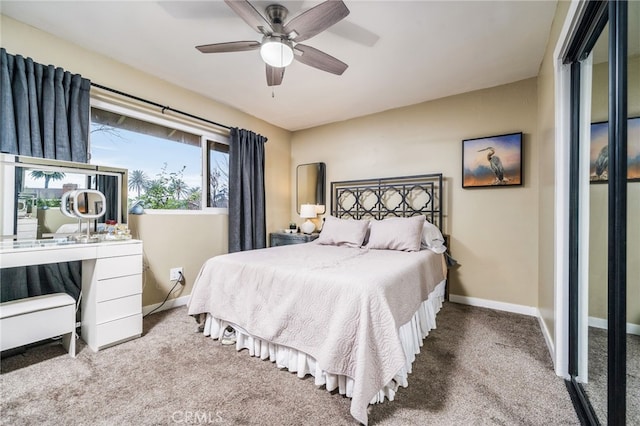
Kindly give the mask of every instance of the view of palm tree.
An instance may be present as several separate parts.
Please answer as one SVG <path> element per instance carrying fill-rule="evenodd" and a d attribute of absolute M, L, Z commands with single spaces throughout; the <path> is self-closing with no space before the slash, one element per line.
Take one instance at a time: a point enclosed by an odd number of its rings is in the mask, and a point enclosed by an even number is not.
<path fill-rule="evenodd" d="M 182 179 L 176 179 L 172 182 L 170 190 L 175 194 L 176 199 L 180 200 L 182 198 L 186 195 L 187 195 L 189 191 L 189 187 L 188 186 Z"/>
<path fill-rule="evenodd" d="M 35 170 L 30 173 L 32 178 L 36 179 L 40 179 L 44 178 L 45 182 L 44 187 L 46 190 L 49 186 L 49 182 L 53 180 L 53 181 L 60 180 L 64 179 L 66 173 L 60 172 L 52 172 L 39 170 Z"/>
<path fill-rule="evenodd" d="M 229 159 L 227 154 L 220 159 L 219 157 L 215 160 L 215 164 L 211 165 L 209 177 L 209 198 L 210 196 L 209 204 L 211 207 L 228 208 L 228 181 Z"/>
<path fill-rule="evenodd" d="M 140 170 L 133 170 L 129 176 L 129 180 L 128 185 L 129 190 L 133 190 L 137 191 L 137 198 L 140 198 L 141 192 L 143 190 L 148 186 L 149 180 L 144 171 Z"/>
<path fill-rule="evenodd" d="M 187 166 L 183 166 L 178 172 L 171 172 L 167 171 L 167 163 L 165 163 L 157 175 L 155 179 L 149 179 L 144 171 L 140 170 L 133 170 L 130 175 L 128 185 L 129 189 L 137 191 L 137 198 L 131 202 L 141 201 L 144 207 L 150 209 L 200 209 L 201 201 L 201 188 L 196 186 L 190 187 L 183 178 L 183 174 Z"/>
<path fill-rule="evenodd" d="M 145 209 L 200 209 L 204 207 L 228 207 L 228 150 L 225 145 L 207 140 L 206 145 L 198 134 L 175 130 L 160 124 L 153 123 L 92 107 L 91 142 L 91 164 L 112 164 L 129 169 L 128 186 L 131 205 L 139 201 Z M 202 159 L 206 154 L 209 165 L 206 170 L 202 170 Z M 210 180 L 209 188 L 203 185 L 203 174 Z M 202 191 L 209 189 L 209 199 Z"/>
<path fill-rule="evenodd" d="M 166 162 L 155 179 L 150 179 L 143 170 L 136 169 L 130 172 L 128 182 L 128 189 L 137 193 L 133 201 L 142 201 L 145 207 L 151 209 L 200 209 L 202 196 L 200 186 L 189 186 L 182 177 L 186 167 L 185 165 L 179 172 L 168 172 Z M 208 206 L 224 208 L 228 207 L 228 157 L 225 163 L 220 165 L 218 161 L 210 170 L 209 179 L 210 198 Z"/>

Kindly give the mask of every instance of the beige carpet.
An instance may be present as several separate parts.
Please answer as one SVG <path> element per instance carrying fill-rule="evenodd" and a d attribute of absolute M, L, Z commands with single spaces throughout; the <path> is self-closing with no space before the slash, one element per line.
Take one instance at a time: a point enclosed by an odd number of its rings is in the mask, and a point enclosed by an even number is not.
<path fill-rule="evenodd" d="M 607 330 L 589 327 L 588 341 L 588 373 L 589 383 L 583 385 L 592 406 L 601 424 L 607 424 L 607 383 L 608 357 Z M 626 365 L 627 369 L 626 382 L 626 424 L 631 425 L 640 425 L 640 336 L 627 333 L 627 360 Z"/>
<path fill-rule="evenodd" d="M 144 320 L 144 337 L 95 353 L 79 341 L 79 353 L 76 359 L 69 358 L 59 344 L 34 347 L 21 354 L 2 359 L 0 381 L 0 425 L 144 425 L 201 424 L 254 425 L 356 425 L 349 413 L 349 399 L 316 387 L 311 379 L 301 379 L 267 361 L 262 361 L 194 332 L 195 324 L 182 307 L 151 315 Z M 371 406 L 369 424 L 375 425 L 579 425 L 563 381 L 553 373 L 551 360 L 535 318 L 450 303 L 446 303 L 438 316 L 438 328 L 427 337 L 409 378 L 409 388 L 400 388 L 395 401 Z"/>

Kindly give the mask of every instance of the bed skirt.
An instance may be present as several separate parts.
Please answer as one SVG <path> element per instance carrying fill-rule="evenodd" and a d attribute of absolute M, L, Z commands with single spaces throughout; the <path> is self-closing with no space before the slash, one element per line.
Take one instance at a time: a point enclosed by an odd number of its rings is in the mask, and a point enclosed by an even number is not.
<path fill-rule="evenodd" d="M 337 389 L 340 394 L 351 397 L 354 382 L 352 378 L 342 375 L 334 374 L 324 371 L 312 356 L 300 351 L 263 340 L 252 336 L 240 327 L 234 324 L 219 320 L 207 314 L 203 332 L 205 336 L 210 336 L 215 339 L 221 339 L 224 330 L 229 324 L 235 329 L 237 338 L 236 345 L 236 350 L 248 349 L 249 355 L 274 362 L 278 368 L 286 369 L 303 379 L 308 373 L 314 377 L 316 386 L 325 386 L 327 391 L 331 392 Z M 410 321 L 400 327 L 399 332 L 401 342 L 405 355 L 405 364 L 396 374 L 393 379 L 376 394 L 369 403 L 373 404 L 383 402 L 385 398 L 393 402 L 398 386 L 408 387 L 408 376 L 412 371 L 412 365 L 423 344 L 423 340 L 436 325 L 436 315 L 441 309 L 445 294 L 446 281 L 442 281 L 419 307 Z"/>

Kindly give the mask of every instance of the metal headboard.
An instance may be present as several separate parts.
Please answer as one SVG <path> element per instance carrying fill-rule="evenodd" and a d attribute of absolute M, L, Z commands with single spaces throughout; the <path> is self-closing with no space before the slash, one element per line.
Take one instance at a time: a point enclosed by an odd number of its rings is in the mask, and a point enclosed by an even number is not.
<path fill-rule="evenodd" d="M 390 217 L 408 217 L 418 215 L 425 215 L 428 221 L 442 229 L 442 204 L 443 182 L 442 173 L 413 176 L 331 182 L 331 214 L 336 217 L 358 219 L 374 219 L 378 220 Z"/>

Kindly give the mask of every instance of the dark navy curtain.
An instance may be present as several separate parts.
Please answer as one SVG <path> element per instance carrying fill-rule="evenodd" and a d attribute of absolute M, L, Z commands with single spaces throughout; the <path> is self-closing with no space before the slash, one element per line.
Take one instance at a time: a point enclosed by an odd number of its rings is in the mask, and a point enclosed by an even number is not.
<path fill-rule="evenodd" d="M 3 47 L 0 52 L 0 151 L 6 153 L 87 163 L 88 159 L 88 144 L 90 104 L 90 80 L 83 78 L 78 74 L 73 74 L 51 65 L 43 65 L 36 63 L 30 58 L 8 54 Z"/>
<path fill-rule="evenodd" d="M 88 159 L 88 145 L 90 106 L 90 80 L 51 65 L 43 65 L 36 63 L 30 58 L 9 54 L 1 47 L 0 52 L 0 152 L 21 155 L 86 163 Z M 2 302 L 15 299 L 57 292 L 65 292 L 77 299 L 81 289 L 80 262 L 66 263 L 4 269 L 0 270 L 0 294 Z"/>
<path fill-rule="evenodd" d="M 6 268 L 1 270 L 1 281 L 0 290 L 2 302 L 46 294 L 63 292 L 68 294 L 78 300 L 81 289 L 81 261 L 74 262 L 56 263 L 24 267 Z"/>
<path fill-rule="evenodd" d="M 265 159 L 264 148 L 267 138 L 244 129 L 232 128 L 230 132 L 229 163 L 229 253 L 266 247 L 266 230 L 264 168 Z"/>
<path fill-rule="evenodd" d="M 118 220 L 118 207 L 117 203 L 118 197 L 118 180 L 116 176 L 97 175 L 96 182 L 96 189 L 103 193 L 105 196 L 106 200 L 113 200 L 113 202 L 107 202 L 105 215 L 96 221 L 99 223 L 104 223 L 108 220 Z"/>

